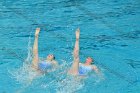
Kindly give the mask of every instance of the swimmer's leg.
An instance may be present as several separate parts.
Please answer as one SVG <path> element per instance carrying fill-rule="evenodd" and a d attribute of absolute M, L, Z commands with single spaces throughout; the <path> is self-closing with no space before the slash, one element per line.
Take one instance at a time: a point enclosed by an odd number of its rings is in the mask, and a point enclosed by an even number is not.
<path fill-rule="evenodd" d="M 80 34 L 80 30 L 79 27 L 76 31 L 76 38 L 75 45 L 73 53 L 73 57 L 74 57 L 73 63 L 68 73 L 73 75 L 77 75 L 79 72 L 79 38 Z"/>
<path fill-rule="evenodd" d="M 40 28 L 36 28 L 35 37 L 35 39 L 33 47 L 33 56 L 32 65 L 34 68 L 38 68 L 39 57 L 38 56 L 38 37 L 40 30 Z"/>

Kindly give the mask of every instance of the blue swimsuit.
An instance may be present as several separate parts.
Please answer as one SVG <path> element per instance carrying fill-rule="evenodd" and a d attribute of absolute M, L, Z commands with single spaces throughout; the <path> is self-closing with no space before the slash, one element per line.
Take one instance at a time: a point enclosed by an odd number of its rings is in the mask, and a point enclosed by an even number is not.
<path fill-rule="evenodd" d="M 48 62 L 44 61 L 40 63 L 39 62 L 38 66 L 41 71 L 47 71 L 47 70 L 52 68 L 52 66 L 53 66 L 51 62 Z"/>
<path fill-rule="evenodd" d="M 92 71 L 92 67 L 91 66 L 79 65 L 79 75 L 86 75 L 90 72 Z"/>

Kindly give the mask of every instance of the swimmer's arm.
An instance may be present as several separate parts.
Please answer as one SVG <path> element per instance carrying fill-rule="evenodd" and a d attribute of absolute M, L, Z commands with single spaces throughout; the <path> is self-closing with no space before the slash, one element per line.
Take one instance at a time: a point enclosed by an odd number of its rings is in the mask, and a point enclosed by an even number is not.
<path fill-rule="evenodd" d="M 56 69 L 58 66 L 59 66 L 57 61 L 54 61 L 53 64 Z"/>
<path fill-rule="evenodd" d="M 98 66 L 92 66 L 92 68 L 98 75 L 100 73 L 98 68 L 96 67 Z"/>
<path fill-rule="evenodd" d="M 99 69 L 98 70 L 97 65 L 96 67 L 94 64 L 93 69 L 97 75 L 100 79 L 104 79 L 103 75 Z"/>

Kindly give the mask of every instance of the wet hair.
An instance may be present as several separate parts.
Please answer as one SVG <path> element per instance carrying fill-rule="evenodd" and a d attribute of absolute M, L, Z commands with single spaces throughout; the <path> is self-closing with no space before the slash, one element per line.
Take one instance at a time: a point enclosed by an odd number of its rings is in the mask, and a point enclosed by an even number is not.
<path fill-rule="evenodd" d="M 53 59 L 55 60 L 56 59 L 54 54 L 47 54 L 49 55 L 53 55 Z"/>
<path fill-rule="evenodd" d="M 91 64 L 94 64 L 94 59 L 92 57 L 88 56 L 87 58 L 90 58 L 92 60 Z"/>
<path fill-rule="evenodd" d="M 54 55 L 53 59 L 55 60 L 56 59 Z"/>
<path fill-rule="evenodd" d="M 91 58 L 93 61 L 93 58 L 89 56 L 86 58 Z"/>

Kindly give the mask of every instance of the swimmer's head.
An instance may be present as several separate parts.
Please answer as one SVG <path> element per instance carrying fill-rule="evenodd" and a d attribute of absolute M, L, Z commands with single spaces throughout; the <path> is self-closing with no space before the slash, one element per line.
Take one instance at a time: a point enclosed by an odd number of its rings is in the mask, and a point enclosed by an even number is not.
<path fill-rule="evenodd" d="M 53 54 L 49 54 L 47 57 L 47 60 L 51 60 L 49 61 L 55 60 L 55 56 Z"/>
<path fill-rule="evenodd" d="M 94 62 L 94 61 L 91 57 L 87 57 L 86 60 L 86 64 L 90 64 Z"/>

